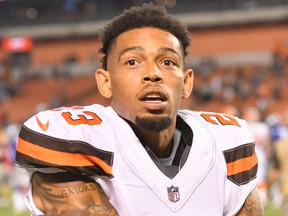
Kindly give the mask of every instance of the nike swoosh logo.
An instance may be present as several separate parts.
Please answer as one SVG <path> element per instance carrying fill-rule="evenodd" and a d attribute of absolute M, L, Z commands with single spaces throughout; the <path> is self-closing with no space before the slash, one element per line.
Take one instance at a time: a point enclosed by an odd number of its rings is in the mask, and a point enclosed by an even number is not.
<path fill-rule="evenodd" d="M 37 116 L 36 117 L 37 123 L 41 129 L 41 130 L 46 131 L 48 129 L 49 125 L 49 121 L 48 119 L 46 124 L 44 124 L 39 120 Z"/>

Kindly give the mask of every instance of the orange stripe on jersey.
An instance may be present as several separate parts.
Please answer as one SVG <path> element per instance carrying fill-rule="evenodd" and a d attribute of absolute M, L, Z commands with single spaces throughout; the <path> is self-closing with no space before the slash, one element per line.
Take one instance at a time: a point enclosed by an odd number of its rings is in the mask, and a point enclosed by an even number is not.
<path fill-rule="evenodd" d="M 30 157 L 47 163 L 54 164 L 58 166 L 74 166 L 78 167 L 93 166 L 97 165 L 103 169 L 107 174 L 111 174 L 112 176 L 112 167 L 108 165 L 102 160 L 97 157 L 93 156 L 76 153 L 73 153 L 61 152 L 45 148 L 34 144 L 24 140 L 20 138 L 18 138 L 18 142 L 17 151 Z M 41 157 L 38 156 L 40 155 Z"/>
<path fill-rule="evenodd" d="M 227 172 L 228 176 L 234 175 L 239 173 L 244 172 L 249 170 L 256 165 L 257 165 L 258 162 L 257 157 L 255 151 L 252 156 L 244 158 L 228 163 L 227 164 Z"/>
<path fill-rule="evenodd" d="M 257 174 L 258 166 L 257 156 L 255 152 L 255 144 L 256 143 L 252 142 L 250 143 L 244 144 L 231 149 L 228 149 L 223 152 L 225 158 L 227 171 L 227 178 L 237 185 L 239 186 L 245 184 L 249 183 L 251 181 L 256 178 Z"/>

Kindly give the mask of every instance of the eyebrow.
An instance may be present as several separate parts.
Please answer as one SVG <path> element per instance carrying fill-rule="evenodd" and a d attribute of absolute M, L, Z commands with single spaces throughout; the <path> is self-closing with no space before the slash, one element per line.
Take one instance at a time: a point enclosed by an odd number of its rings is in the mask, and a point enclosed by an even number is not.
<path fill-rule="evenodd" d="M 139 46 L 135 46 L 133 47 L 129 47 L 121 51 L 119 55 L 118 60 L 119 61 L 122 56 L 126 53 L 130 51 L 136 50 L 143 51 L 145 50 L 141 47 Z"/>
<path fill-rule="evenodd" d="M 180 58 L 181 58 L 181 57 L 178 52 L 174 49 L 168 47 L 164 47 L 159 49 L 160 53 L 171 52 L 175 54 Z"/>
<path fill-rule="evenodd" d="M 133 47 L 129 47 L 121 51 L 118 58 L 119 61 L 121 57 L 126 53 L 130 51 L 145 51 L 143 50 L 145 49 L 140 46 L 135 46 Z M 160 53 L 171 52 L 175 54 L 180 58 L 181 58 L 181 57 L 177 51 L 171 48 L 167 47 L 163 47 L 158 50 Z"/>

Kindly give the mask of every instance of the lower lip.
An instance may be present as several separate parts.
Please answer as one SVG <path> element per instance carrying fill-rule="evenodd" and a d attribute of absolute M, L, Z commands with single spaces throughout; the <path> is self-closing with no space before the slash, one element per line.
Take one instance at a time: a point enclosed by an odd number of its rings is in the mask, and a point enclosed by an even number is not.
<path fill-rule="evenodd" d="M 165 101 L 142 101 L 143 106 L 148 109 L 151 110 L 160 110 L 164 108 L 167 104 L 167 102 Z"/>

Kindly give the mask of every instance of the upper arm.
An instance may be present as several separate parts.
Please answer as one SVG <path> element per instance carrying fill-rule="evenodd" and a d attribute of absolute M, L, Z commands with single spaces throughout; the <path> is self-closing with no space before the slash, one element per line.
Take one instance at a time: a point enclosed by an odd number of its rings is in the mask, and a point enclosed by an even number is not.
<path fill-rule="evenodd" d="M 245 203 L 244 204 L 240 210 L 237 214 L 237 216 L 263 216 L 264 214 L 263 205 L 259 196 L 257 189 L 254 189 L 249 195 L 246 199 Z"/>
<path fill-rule="evenodd" d="M 116 210 L 111 204 L 99 185 L 92 180 L 85 178 L 79 178 L 79 180 L 69 178 L 72 176 L 68 173 L 52 174 L 47 174 L 36 172 L 32 178 L 32 182 L 33 200 L 37 208 L 47 215 L 105 215 L 109 216 L 118 215 Z M 62 177 L 59 179 L 60 175 Z"/>

